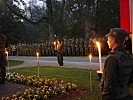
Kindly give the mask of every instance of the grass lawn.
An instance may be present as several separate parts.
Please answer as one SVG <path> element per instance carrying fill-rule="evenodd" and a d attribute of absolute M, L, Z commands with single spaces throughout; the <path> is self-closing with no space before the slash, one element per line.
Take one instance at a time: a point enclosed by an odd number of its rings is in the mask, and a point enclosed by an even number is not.
<path fill-rule="evenodd" d="M 90 91 L 90 83 L 89 78 L 90 80 L 90 74 L 89 70 L 81 69 L 72 69 L 61 67 L 53 67 L 49 66 L 45 67 L 44 66 L 40 67 L 40 76 L 46 76 L 48 78 L 55 78 L 59 80 L 64 80 L 66 82 L 74 83 L 78 86 L 86 89 L 86 92 L 81 95 L 82 96 L 76 97 L 74 97 L 70 100 L 101 100 L 100 91 L 98 87 L 99 81 L 97 81 L 98 77 L 96 71 L 92 71 L 92 77 L 93 91 Z M 10 70 L 10 72 L 14 72 L 25 75 L 37 75 L 37 67 L 26 67 L 28 68 L 23 68 L 14 70 Z M 133 95 L 133 89 L 131 89 L 132 93 Z"/>
<path fill-rule="evenodd" d="M 24 63 L 24 61 L 14 60 L 9 60 L 9 67 L 12 66 L 20 65 L 20 64 Z"/>
<path fill-rule="evenodd" d="M 64 80 L 66 82 L 75 83 L 76 85 L 86 89 L 86 92 L 82 95 L 79 97 L 73 97 L 73 99 L 72 100 L 78 99 L 83 100 L 101 100 L 100 98 L 99 91 L 97 87 L 99 83 L 98 80 L 97 82 L 98 77 L 95 71 L 92 72 L 92 77 L 93 91 L 90 91 L 90 87 L 89 74 L 90 73 L 89 70 L 79 69 L 72 69 L 60 67 L 48 67 L 44 66 L 46 67 L 40 67 L 40 75 L 46 76 L 48 78 L 55 78 L 59 80 Z M 14 72 L 25 75 L 37 75 L 37 67 L 29 67 L 27 68 L 23 68 L 15 70 L 11 70 L 9 71 Z"/>

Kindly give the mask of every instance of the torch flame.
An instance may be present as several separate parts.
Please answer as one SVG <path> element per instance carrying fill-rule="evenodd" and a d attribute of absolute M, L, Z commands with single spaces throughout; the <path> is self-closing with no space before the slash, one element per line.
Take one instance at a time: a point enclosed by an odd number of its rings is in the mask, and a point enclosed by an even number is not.
<path fill-rule="evenodd" d="M 56 42 L 54 42 L 54 45 L 56 45 Z"/>
<path fill-rule="evenodd" d="M 39 56 L 39 52 L 36 52 L 37 58 Z"/>
<path fill-rule="evenodd" d="M 5 52 L 8 56 L 8 51 L 6 51 Z"/>
<path fill-rule="evenodd" d="M 99 56 L 99 61 L 100 67 L 100 71 L 102 71 L 102 66 L 101 55 L 101 51 L 100 42 L 97 41 L 96 44 L 98 48 Z"/>
<path fill-rule="evenodd" d="M 100 42 L 97 41 L 96 44 L 99 49 L 100 47 Z"/>
<path fill-rule="evenodd" d="M 92 56 L 91 53 L 89 56 L 89 57 L 91 61 Z"/>

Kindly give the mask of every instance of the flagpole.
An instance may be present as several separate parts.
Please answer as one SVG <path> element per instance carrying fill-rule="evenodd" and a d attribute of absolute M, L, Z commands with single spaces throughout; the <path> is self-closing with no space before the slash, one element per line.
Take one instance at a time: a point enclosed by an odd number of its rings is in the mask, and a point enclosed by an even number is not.
<path fill-rule="evenodd" d="M 132 55 L 133 53 L 133 1 L 131 0 L 129 0 L 129 5 L 130 17 L 130 28 L 131 36 L 132 38 L 131 37 L 132 41 Z"/>

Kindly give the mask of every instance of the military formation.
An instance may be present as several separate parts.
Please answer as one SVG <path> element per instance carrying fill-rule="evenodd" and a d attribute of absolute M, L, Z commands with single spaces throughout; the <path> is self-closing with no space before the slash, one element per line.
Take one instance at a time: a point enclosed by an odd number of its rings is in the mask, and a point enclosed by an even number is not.
<path fill-rule="evenodd" d="M 46 41 L 34 43 L 27 42 L 19 43 L 16 44 L 14 48 L 14 45 L 10 45 L 9 48 L 10 53 L 9 54 L 14 56 L 14 54 L 20 56 L 35 56 L 37 51 L 39 52 L 41 56 L 55 56 L 56 54 L 54 42 L 57 40 L 53 41 Z M 97 47 L 96 47 L 94 39 L 92 39 L 90 38 L 87 42 L 85 39 L 79 38 L 68 38 L 70 39 L 64 38 L 62 42 L 63 44 L 63 55 L 66 56 L 85 56 L 89 54 L 90 53 L 92 53 L 94 55 L 98 55 Z M 103 45 L 107 42 L 104 40 L 103 40 L 102 46 L 105 46 Z M 103 54 L 104 54 L 105 51 L 102 50 Z"/>

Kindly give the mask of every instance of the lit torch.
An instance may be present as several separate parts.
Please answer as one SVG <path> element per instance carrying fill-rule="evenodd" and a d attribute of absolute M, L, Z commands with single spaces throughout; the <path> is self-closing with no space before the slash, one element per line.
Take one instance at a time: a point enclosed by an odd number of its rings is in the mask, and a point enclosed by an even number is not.
<path fill-rule="evenodd" d="M 102 73 L 102 67 L 101 54 L 101 49 L 100 42 L 96 42 L 97 47 L 98 47 L 99 59 L 100 70 Z"/>
<path fill-rule="evenodd" d="M 38 72 L 38 77 L 39 75 L 39 52 L 36 52 L 37 60 Z"/>
<path fill-rule="evenodd" d="M 57 42 L 56 41 L 54 42 L 55 50 L 57 50 Z"/>
<path fill-rule="evenodd" d="M 54 42 L 54 45 L 56 45 L 56 42 Z"/>
<path fill-rule="evenodd" d="M 92 78 L 91 74 L 92 62 L 91 64 L 92 55 L 91 54 L 89 55 L 90 61 L 90 88 L 92 92 L 92 79 L 91 76 Z"/>
<path fill-rule="evenodd" d="M 8 55 L 8 51 L 6 50 L 5 52 L 7 56 L 6 55 L 7 65 L 7 71 L 9 74 L 9 62 Z"/>
<path fill-rule="evenodd" d="M 103 71 L 102 67 L 101 54 L 101 49 L 100 42 L 96 42 L 97 48 L 98 46 L 99 59 L 100 70 L 98 71 L 97 71 L 100 81 L 102 76 Z"/>
<path fill-rule="evenodd" d="M 91 69 L 91 64 L 92 66 L 91 62 L 92 56 L 91 54 L 89 55 L 90 61 L 90 71 Z"/>

